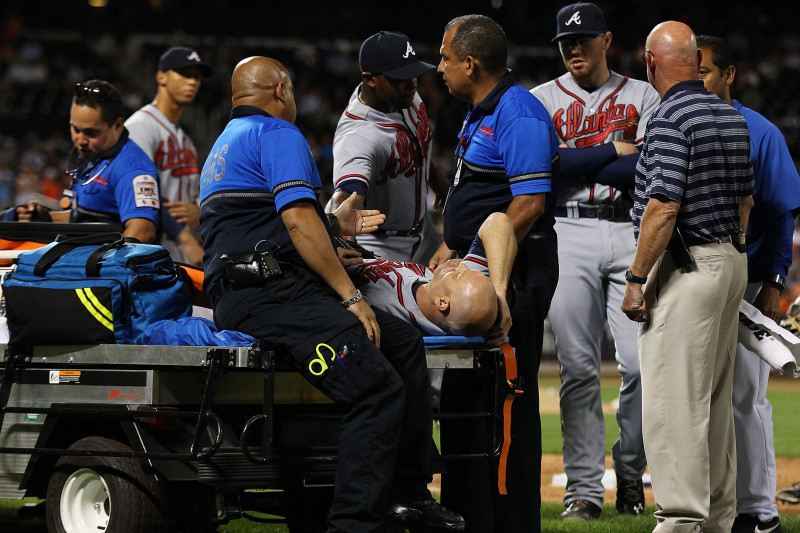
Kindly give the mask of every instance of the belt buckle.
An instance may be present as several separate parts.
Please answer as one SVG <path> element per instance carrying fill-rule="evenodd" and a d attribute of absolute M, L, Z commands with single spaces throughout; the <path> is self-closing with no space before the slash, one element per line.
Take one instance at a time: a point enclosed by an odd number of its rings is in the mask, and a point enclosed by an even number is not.
<path fill-rule="evenodd" d="M 596 217 L 600 220 L 609 220 L 613 219 L 614 213 L 614 207 L 610 205 L 601 204 L 596 206 L 597 212 L 596 210 L 597 215 Z"/>

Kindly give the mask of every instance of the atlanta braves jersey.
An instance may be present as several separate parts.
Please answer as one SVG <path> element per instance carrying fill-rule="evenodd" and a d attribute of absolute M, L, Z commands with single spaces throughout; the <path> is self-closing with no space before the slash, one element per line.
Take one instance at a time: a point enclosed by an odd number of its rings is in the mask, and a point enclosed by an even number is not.
<path fill-rule="evenodd" d="M 131 115 L 125 122 L 132 140 L 143 149 L 155 164 L 158 171 L 162 197 L 165 202 L 185 202 L 196 203 L 199 195 L 199 171 L 196 148 L 193 142 L 178 124 L 172 123 L 154 104 L 147 104 Z"/>
<path fill-rule="evenodd" d="M 410 323 L 426 335 L 438 336 L 446 333 L 422 314 L 416 300 L 416 292 L 419 287 L 428 283 L 433 277 L 433 271 L 423 265 L 411 262 L 393 261 L 382 259 L 375 259 L 347 268 L 348 272 L 355 286 L 359 289 L 370 304 Z M 488 265 L 481 240 L 477 236 L 463 262 L 471 269 L 479 271 L 489 277 Z"/>
<path fill-rule="evenodd" d="M 131 115 L 125 123 L 130 132 L 130 137 L 150 158 L 155 164 L 158 171 L 162 200 L 166 202 L 180 201 L 181 202 L 196 203 L 199 195 L 199 170 L 196 149 L 192 141 L 179 125 L 172 122 L 153 104 L 147 104 Z M 169 250 L 173 258 L 180 261 L 187 261 L 181 248 L 174 240 L 183 228 L 166 210 L 162 214 L 163 230 L 162 245 Z"/>
<path fill-rule="evenodd" d="M 404 234 L 395 238 L 403 240 L 410 233 L 417 234 L 424 240 L 436 241 L 435 232 L 422 231 L 432 224 L 427 214 L 427 201 L 432 131 L 425 104 L 417 93 L 410 107 L 399 112 L 382 113 L 359 100 L 360 84 L 352 94 L 347 107 L 339 120 L 333 141 L 334 170 L 334 186 L 337 191 L 356 192 L 365 197 L 364 209 L 378 209 L 388 217 L 376 235 L 360 235 L 359 243 L 381 255 L 381 249 L 388 248 L 394 251 L 393 259 L 401 258 L 396 254 L 404 247 L 384 246 L 384 240 L 395 237 L 394 232 Z M 416 239 L 406 239 L 417 249 L 435 247 L 439 242 L 419 244 Z M 411 259 L 411 244 L 407 253 L 401 253 L 403 259 Z"/>
<path fill-rule="evenodd" d="M 569 72 L 555 79 L 536 87 L 531 91 L 544 105 L 551 117 L 561 142 L 572 148 L 588 148 L 616 141 L 621 141 L 639 144 L 643 141 L 646 121 L 659 104 L 659 95 L 649 83 L 628 78 L 611 71 L 611 76 L 605 84 L 590 92 L 580 87 Z M 621 191 L 613 187 L 585 181 L 566 180 L 561 184 L 557 204 L 563 206 L 570 202 L 593 203 L 604 203 L 616 200 L 620 197 Z"/>

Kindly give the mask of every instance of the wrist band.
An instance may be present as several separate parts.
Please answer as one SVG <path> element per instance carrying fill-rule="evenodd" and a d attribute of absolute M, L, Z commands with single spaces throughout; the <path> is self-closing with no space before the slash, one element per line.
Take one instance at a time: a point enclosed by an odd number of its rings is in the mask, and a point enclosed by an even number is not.
<path fill-rule="evenodd" d="M 634 275 L 630 269 L 628 269 L 625 274 L 625 278 L 627 282 L 630 282 L 638 284 L 645 284 L 647 281 L 647 277 L 641 277 Z"/>
<path fill-rule="evenodd" d="M 344 299 L 341 303 L 344 307 L 346 309 L 348 308 L 359 301 L 363 298 L 361 291 L 357 289 L 357 291 L 356 295 L 349 299 L 345 300 Z"/>

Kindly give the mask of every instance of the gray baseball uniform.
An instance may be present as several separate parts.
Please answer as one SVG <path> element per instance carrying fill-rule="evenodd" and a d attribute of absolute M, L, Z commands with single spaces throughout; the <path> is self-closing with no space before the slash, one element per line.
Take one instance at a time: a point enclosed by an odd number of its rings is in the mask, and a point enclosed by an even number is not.
<path fill-rule="evenodd" d="M 445 335 L 444 331 L 425 317 L 420 310 L 415 297 L 416 291 L 420 286 L 428 283 L 433 277 L 433 271 L 423 265 L 409 262 L 393 261 L 382 259 L 374 259 L 346 268 L 355 286 L 359 289 L 370 304 L 408 322 L 420 330 L 425 335 L 436 336 Z M 476 270 L 489 277 L 488 265 L 480 239 L 477 238 L 469 253 L 463 260 L 469 269 Z"/>
<path fill-rule="evenodd" d="M 600 348 L 607 320 L 615 341 L 617 361 L 622 380 L 617 418 L 620 428 L 620 436 L 611 450 L 617 477 L 627 479 L 641 478 L 646 464 L 642 439 L 641 416 L 641 392 L 637 344 L 637 326 L 620 311 L 626 283 L 623 275 L 633 260 L 635 244 L 629 209 L 631 204 L 628 190 L 593 182 L 593 172 L 616 159 L 616 152 L 609 146 L 592 172 L 576 171 L 571 177 L 564 170 L 569 162 L 569 155 L 589 152 L 562 150 L 562 178 L 556 211 L 560 278 L 549 312 L 561 369 L 561 404 L 564 464 L 568 479 L 565 504 L 581 499 L 602 506 L 604 489 L 601 482 L 605 467 L 605 433 L 600 390 Z M 641 144 L 647 120 L 659 103 L 658 94 L 648 83 L 630 79 L 611 71 L 611 78 L 603 85 L 590 93 L 577 85 L 569 72 L 531 91 L 546 106 L 561 140 L 570 148 L 593 149 L 614 140 Z"/>
<path fill-rule="evenodd" d="M 364 104 L 359 98 L 360 84 L 351 96 L 349 104 L 339 120 L 333 141 L 334 169 L 334 185 L 337 190 L 354 191 L 365 196 L 365 209 L 378 209 L 388 217 L 377 233 L 358 236 L 358 242 L 381 257 L 426 264 L 438 246 L 439 239 L 428 212 L 428 181 L 432 132 L 425 105 L 417 93 L 410 108 L 394 113 L 383 113 Z"/>
<path fill-rule="evenodd" d="M 154 104 L 147 104 L 131 115 L 125 123 L 131 138 L 154 162 L 158 170 L 163 201 L 178 201 L 196 203 L 199 195 L 199 171 L 196 148 L 192 141 L 179 125 L 172 123 Z M 162 239 L 162 245 L 169 250 L 173 258 L 180 261 L 186 261 L 182 251 L 178 245 L 164 235 Z"/>

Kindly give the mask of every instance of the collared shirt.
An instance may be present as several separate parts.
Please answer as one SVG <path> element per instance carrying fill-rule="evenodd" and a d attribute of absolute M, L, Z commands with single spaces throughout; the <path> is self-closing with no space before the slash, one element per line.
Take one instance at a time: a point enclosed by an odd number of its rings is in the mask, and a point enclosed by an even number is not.
<path fill-rule="evenodd" d="M 456 149 L 457 165 L 456 175 L 447 200 L 444 212 L 444 237 L 449 248 L 465 253 L 483 221 L 493 212 L 505 212 L 514 196 L 547 193 L 545 212 L 535 221 L 531 232 L 549 230 L 555 225 L 552 213 L 555 203 L 558 162 L 558 138 L 547 112 L 538 99 L 514 81 L 514 77 L 509 72 L 485 99 L 471 110 L 464 122 Z"/>
<path fill-rule="evenodd" d="M 230 121 L 213 146 L 202 170 L 200 183 L 201 221 L 201 234 L 204 240 L 205 288 L 213 287 L 224 271 L 220 256 L 226 253 L 245 253 L 255 251 L 272 251 L 281 259 L 297 263 L 302 261 L 293 244 L 280 215 L 281 210 L 298 201 L 312 202 L 327 227 L 327 220 L 317 202 L 321 181 L 308 144 L 297 127 L 252 106 L 238 106 L 233 108 Z"/>
<path fill-rule="evenodd" d="M 746 121 L 750 136 L 750 148 L 755 180 L 754 206 L 750 214 L 747 234 L 748 282 L 760 282 L 772 274 L 786 276 L 792 263 L 794 216 L 800 208 L 800 177 L 789 152 L 785 139 L 779 129 L 762 115 L 734 100 L 733 107 L 741 113 Z"/>
<path fill-rule="evenodd" d="M 740 231 L 739 206 L 741 199 L 754 193 L 754 183 L 747 126 L 741 114 L 732 107 L 704 88 L 702 80 L 692 80 L 678 83 L 666 92 L 659 107 L 648 122 L 644 145 L 636 170 L 636 189 L 633 218 L 637 240 L 642 214 L 650 197 L 657 196 L 680 203 L 676 224 L 689 239 L 709 242 L 736 234 Z"/>
<path fill-rule="evenodd" d="M 119 225 L 121 231 L 126 221 L 133 218 L 143 218 L 151 221 L 158 227 L 160 202 L 157 171 L 153 163 L 137 145 L 129 139 L 127 130 L 123 130 L 118 142 L 91 162 L 84 161 L 76 172 L 72 188 L 75 198 L 70 216 L 70 222 L 105 222 Z"/>

